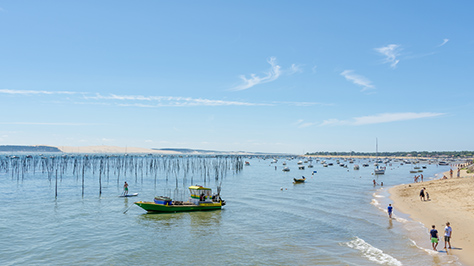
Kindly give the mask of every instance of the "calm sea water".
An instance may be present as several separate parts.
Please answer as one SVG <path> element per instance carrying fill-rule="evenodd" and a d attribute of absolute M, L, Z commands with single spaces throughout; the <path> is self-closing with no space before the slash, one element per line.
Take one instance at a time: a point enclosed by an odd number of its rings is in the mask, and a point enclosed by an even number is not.
<path fill-rule="evenodd" d="M 227 175 L 223 180 L 221 195 L 228 203 L 221 211 L 166 214 L 148 214 L 132 202 L 140 200 L 152 200 L 154 196 L 167 194 L 176 198 L 188 194 L 186 187 L 193 184 L 182 184 L 182 178 L 178 181 L 179 193 L 175 192 L 175 176 L 167 182 L 163 176 L 159 176 L 156 184 L 154 178 L 124 177 L 118 182 L 112 175 L 102 180 L 102 193 L 100 197 L 97 177 L 85 176 L 85 197 L 81 193 L 81 180 L 71 176 L 64 176 L 58 183 L 58 198 L 54 197 L 56 181 L 40 173 L 26 176 L 22 179 L 12 178 L 11 174 L 0 173 L 0 205 L 1 265 L 263 265 L 459 265 L 456 257 L 430 251 L 426 229 L 395 210 L 395 220 L 388 219 L 385 209 L 390 200 L 386 191 L 390 186 L 412 182 L 414 174 L 408 173 L 412 166 L 395 163 L 388 167 L 385 175 L 373 177 L 373 166 L 363 168 L 361 159 L 354 162 L 362 167 L 353 171 L 353 163 L 344 168 L 336 165 L 327 167 L 313 161 L 314 169 L 297 170 L 297 160 L 280 160 L 276 163 L 253 157 L 240 173 Z M 434 178 L 436 174 L 448 170 L 448 166 L 427 165 L 423 173 L 426 180 Z M 128 181 L 131 193 L 140 193 L 136 198 L 119 198 L 122 188 L 122 180 Z M 293 184 L 292 179 L 304 176 L 308 179 L 305 184 Z M 287 161 L 290 172 L 282 172 L 282 161 Z M 374 178 L 385 187 L 371 185 Z M 215 189 L 217 185 L 211 182 L 205 185 Z M 203 185 L 196 176 L 194 183 Z"/>

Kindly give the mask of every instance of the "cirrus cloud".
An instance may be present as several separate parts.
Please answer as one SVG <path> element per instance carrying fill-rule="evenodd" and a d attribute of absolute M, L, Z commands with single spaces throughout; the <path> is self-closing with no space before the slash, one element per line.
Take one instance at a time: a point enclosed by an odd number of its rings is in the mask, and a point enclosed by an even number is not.
<path fill-rule="evenodd" d="M 375 50 L 386 57 L 385 59 L 385 63 L 390 63 L 391 68 L 395 68 L 399 62 L 400 61 L 396 58 L 399 54 L 400 49 L 400 45 L 395 44 L 391 44 L 384 47 L 376 48 L 375 49 Z"/>
<path fill-rule="evenodd" d="M 364 88 L 360 91 L 365 91 L 371 89 L 375 89 L 375 87 L 373 86 L 371 81 L 365 77 L 357 74 L 355 74 L 353 70 L 345 70 L 339 75 L 341 75 L 347 79 L 347 80 L 352 82 L 353 83 L 362 87 Z"/>
<path fill-rule="evenodd" d="M 334 126 L 339 125 L 346 125 L 357 126 L 375 124 L 403 121 L 441 116 L 445 113 L 422 112 L 420 113 L 406 112 L 404 113 L 385 113 L 373 115 L 352 118 L 351 120 L 347 120 L 331 119 L 326 120 L 321 123 L 320 126 L 326 126 L 330 125 Z"/>

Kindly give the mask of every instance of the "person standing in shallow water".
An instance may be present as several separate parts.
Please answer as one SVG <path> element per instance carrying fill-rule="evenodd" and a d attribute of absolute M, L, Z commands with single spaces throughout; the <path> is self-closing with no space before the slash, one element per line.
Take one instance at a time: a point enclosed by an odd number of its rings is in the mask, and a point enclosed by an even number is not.
<path fill-rule="evenodd" d="M 436 247 L 437 249 L 439 239 L 438 232 L 435 228 L 435 225 L 432 225 L 432 230 L 430 232 L 430 239 L 432 244 L 433 250 L 437 251 L 437 250 Z"/>
<path fill-rule="evenodd" d="M 446 245 L 449 244 L 449 249 L 451 249 L 451 245 L 450 241 L 452 234 L 452 228 L 450 226 L 450 222 L 447 222 L 446 224 L 444 236 L 444 240 L 445 244 L 444 249 L 446 249 Z"/>
<path fill-rule="evenodd" d="M 391 205 L 390 203 L 387 209 L 389 217 L 390 218 L 392 218 L 393 207 Z"/>

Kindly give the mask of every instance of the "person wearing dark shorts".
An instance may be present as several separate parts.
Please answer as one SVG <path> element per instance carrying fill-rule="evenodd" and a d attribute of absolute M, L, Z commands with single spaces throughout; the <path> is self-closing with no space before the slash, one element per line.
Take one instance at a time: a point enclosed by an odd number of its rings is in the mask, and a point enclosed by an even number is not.
<path fill-rule="evenodd" d="M 451 249 L 451 245 L 450 241 L 452 234 L 452 228 L 450 226 L 450 222 L 447 222 L 446 225 L 445 229 L 444 240 L 445 244 L 444 249 L 446 249 L 446 245 L 449 244 L 449 249 Z"/>
<path fill-rule="evenodd" d="M 420 200 L 424 201 L 425 199 L 425 192 L 424 194 L 425 188 L 423 188 L 420 192 Z"/>
<path fill-rule="evenodd" d="M 389 217 L 390 218 L 392 218 L 393 207 L 391 205 L 390 203 L 387 209 Z"/>

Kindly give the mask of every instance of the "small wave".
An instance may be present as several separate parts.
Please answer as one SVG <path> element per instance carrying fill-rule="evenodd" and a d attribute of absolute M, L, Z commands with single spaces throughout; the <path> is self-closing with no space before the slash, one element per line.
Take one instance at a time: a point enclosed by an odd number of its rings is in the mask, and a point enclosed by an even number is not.
<path fill-rule="evenodd" d="M 403 223 L 407 223 L 408 221 L 409 220 L 400 217 L 394 216 L 395 220 L 398 222 Z"/>
<path fill-rule="evenodd" d="M 415 241 L 411 239 L 408 239 L 412 242 L 413 246 L 414 246 L 419 249 L 424 251 L 430 255 L 438 255 L 438 252 L 431 249 L 424 248 L 418 245 L 417 245 Z"/>
<path fill-rule="evenodd" d="M 377 198 L 383 198 L 386 196 L 379 195 L 375 193 L 372 195 Z"/>
<path fill-rule="evenodd" d="M 349 247 L 357 250 L 361 252 L 362 256 L 370 260 L 379 264 L 392 265 L 400 266 L 403 264 L 393 257 L 385 253 L 381 250 L 369 244 L 362 239 L 356 237 L 355 239 L 344 244 Z"/>
<path fill-rule="evenodd" d="M 371 204 L 376 206 L 380 205 L 379 201 L 375 200 L 377 199 L 372 199 Z"/>

